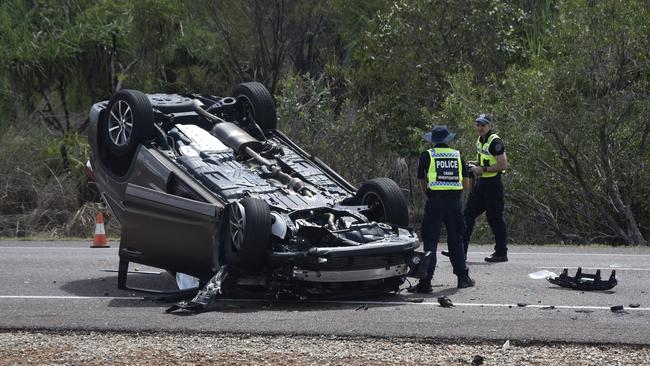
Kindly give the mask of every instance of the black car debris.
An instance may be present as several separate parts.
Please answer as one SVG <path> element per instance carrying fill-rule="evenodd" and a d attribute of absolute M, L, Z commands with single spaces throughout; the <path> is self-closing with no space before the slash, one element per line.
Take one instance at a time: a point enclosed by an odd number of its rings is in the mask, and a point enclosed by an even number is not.
<path fill-rule="evenodd" d="M 247 82 L 237 86 L 230 97 L 192 94 L 146 94 L 133 90 L 120 90 L 109 100 L 94 104 L 90 111 L 89 139 L 92 149 L 90 164 L 99 191 L 116 219 L 122 224 L 119 254 L 118 288 L 126 289 L 129 262 L 134 262 L 196 277 L 201 286 L 208 284 L 223 268 L 230 268 L 232 283 L 228 290 L 231 297 L 249 291 L 290 292 L 303 295 L 356 294 L 397 291 L 407 275 L 418 276 L 418 264 L 427 257 L 415 250 L 420 245 L 417 236 L 408 226 L 408 210 L 404 196 L 397 184 L 388 178 L 372 178 L 357 189 L 324 163 L 297 145 L 278 129 L 275 104 L 268 90 L 259 82 Z"/>

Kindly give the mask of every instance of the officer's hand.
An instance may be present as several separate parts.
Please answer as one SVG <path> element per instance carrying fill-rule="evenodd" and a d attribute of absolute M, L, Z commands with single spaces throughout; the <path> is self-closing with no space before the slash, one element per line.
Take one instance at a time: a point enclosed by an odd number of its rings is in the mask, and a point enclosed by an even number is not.
<path fill-rule="evenodd" d="M 471 166 L 471 169 L 474 174 L 478 176 L 480 176 L 484 171 L 482 167 L 480 166 Z"/>

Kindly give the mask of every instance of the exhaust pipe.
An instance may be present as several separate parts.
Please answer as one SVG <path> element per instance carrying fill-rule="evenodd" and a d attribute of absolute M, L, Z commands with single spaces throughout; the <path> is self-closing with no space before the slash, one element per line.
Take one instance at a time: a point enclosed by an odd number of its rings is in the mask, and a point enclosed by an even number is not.
<path fill-rule="evenodd" d="M 305 182 L 282 171 L 281 167 L 265 158 L 261 156 L 258 152 L 262 151 L 264 144 L 252 136 L 235 124 L 224 120 L 210 113 L 203 109 L 203 104 L 198 100 L 194 98 L 194 108 L 196 112 L 215 123 L 212 132 L 227 146 L 233 149 L 237 155 L 244 154 L 252 158 L 260 164 L 266 166 L 271 173 L 271 176 L 287 186 L 287 187 L 300 194 L 311 197 L 315 193 L 310 190 Z"/>

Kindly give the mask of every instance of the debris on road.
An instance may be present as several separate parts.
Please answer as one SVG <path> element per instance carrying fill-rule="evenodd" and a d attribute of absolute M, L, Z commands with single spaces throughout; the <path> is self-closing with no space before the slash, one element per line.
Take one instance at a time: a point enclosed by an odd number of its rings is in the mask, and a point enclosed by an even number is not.
<path fill-rule="evenodd" d="M 503 351 L 507 351 L 510 347 L 510 342 L 509 340 L 505 340 L 507 341 L 502 345 L 501 350 Z"/>
<path fill-rule="evenodd" d="M 600 270 L 596 270 L 596 274 L 588 274 L 582 273 L 582 268 L 579 266 L 574 277 L 568 275 L 568 270 L 566 267 L 558 277 L 548 277 L 546 278 L 549 282 L 560 286 L 577 290 L 590 291 L 602 291 L 611 289 L 617 285 L 616 271 L 612 270 L 610 277 L 607 281 L 602 281 Z"/>
<path fill-rule="evenodd" d="M 530 272 L 528 276 L 533 279 L 541 279 L 554 278 L 559 276 L 555 273 L 547 270 L 542 270 L 540 271 L 532 273 L 531 274 Z"/>
<path fill-rule="evenodd" d="M 179 310 L 183 310 L 195 313 L 206 311 L 213 307 L 215 303 L 223 294 L 226 281 L 230 280 L 229 275 L 230 273 L 228 265 L 223 265 L 219 271 L 197 294 L 192 300 L 179 302 L 166 310 L 166 313 L 171 313 Z"/>
<path fill-rule="evenodd" d="M 485 358 L 480 355 L 475 355 L 471 363 L 471 365 L 475 366 L 479 366 L 483 364 Z"/>
<path fill-rule="evenodd" d="M 622 305 L 616 305 L 618 306 L 614 306 L 610 307 L 610 310 L 613 312 L 622 312 L 624 310 L 624 306 Z"/>
<path fill-rule="evenodd" d="M 446 296 L 442 296 L 437 298 L 438 302 L 441 306 L 446 308 L 448 307 L 452 307 L 454 306 L 452 301 Z"/>
<path fill-rule="evenodd" d="M 520 307 L 526 307 L 528 304 L 520 302 L 521 303 L 517 303 L 517 306 Z"/>
<path fill-rule="evenodd" d="M 635 303 L 627 305 L 631 308 L 636 308 L 640 307 L 640 304 L 638 303 Z"/>

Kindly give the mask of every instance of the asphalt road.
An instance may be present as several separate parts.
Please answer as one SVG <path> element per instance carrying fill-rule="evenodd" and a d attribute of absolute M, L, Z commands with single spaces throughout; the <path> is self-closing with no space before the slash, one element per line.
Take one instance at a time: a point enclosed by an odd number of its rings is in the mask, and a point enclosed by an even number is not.
<path fill-rule="evenodd" d="M 168 314 L 163 311 L 173 304 L 153 301 L 142 294 L 117 290 L 117 242 L 106 249 L 89 249 L 89 242 L 0 241 L 0 329 L 151 331 L 325 335 L 429 338 L 439 340 L 486 340 L 528 342 L 558 342 L 650 344 L 650 248 L 619 248 L 552 246 L 537 247 L 511 246 L 508 263 L 488 264 L 482 261 L 492 248 L 485 246 L 471 246 L 469 256 L 471 276 L 478 282 L 475 288 L 458 290 L 447 259 L 441 256 L 434 280 L 434 293 L 426 295 L 403 294 L 350 301 L 308 302 L 222 301 L 217 311 L 190 316 Z M 613 268 L 617 270 L 618 286 L 607 292 L 583 292 L 561 288 L 542 280 L 528 278 L 529 273 L 545 269 L 558 273 L 567 266 L 572 275 L 578 265 L 589 274 L 600 268 L 606 277 Z M 130 269 L 139 272 L 130 276 L 131 285 L 167 287 L 175 285 L 170 276 L 160 270 L 132 264 Z M 456 305 L 452 308 L 439 307 L 436 298 L 447 295 Z M 626 307 L 622 312 L 611 312 L 610 307 L 618 305 Z M 640 304 L 638 308 L 630 308 L 629 304 Z M 424 302 L 411 302 L 418 297 Z"/>

